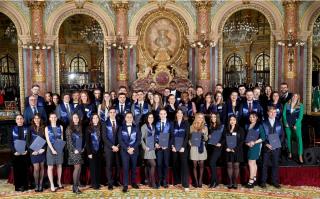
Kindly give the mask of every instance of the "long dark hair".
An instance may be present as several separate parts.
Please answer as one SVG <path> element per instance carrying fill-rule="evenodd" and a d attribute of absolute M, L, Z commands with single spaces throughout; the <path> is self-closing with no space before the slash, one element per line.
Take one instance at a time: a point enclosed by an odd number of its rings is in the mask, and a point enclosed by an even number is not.
<path fill-rule="evenodd" d="M 215 129 L 219 128 L 221 125 L 220 115 L 217 113 L 211 113 L 210 118 L 210 128 Z M 215 115 L 216 117 L 216 121 L 217 122 L 213 123 L 211 117 L 212 119 L 212 115 Z"/>
<path fill-rule="evenodd" d="M 99 119 L 97 126 L 98 127 L 97 130 L 97 135 L 100 136 L 101 134 L 101 121 L 99 115 L 96 113 L 94 113 L 91 117 L 89 125 L 89 129 L 90 131 L 88 132 L 92 132 L 94 129 L 94 125 L 92 121 L 94 116 L 97 116 Z"/>
<path fill-rule="evenodd" d="M 41 115 L 38 113 L 34 114 L 34 115 L 31 121 L 31 129 L 35 130 L 36 131 L 42 133 L 40 134 L 44 134 L 45 125 L 44 124 L 42 118 L 41 120 Z M 34 121 L 35 117 L 39 117 L 40 119 L 39 129 L 37 126 Z"/>
<path fill-rule="evenodd" d="M 145 123 L 148 127 L 150 125 L 148 121 L 148 117 L 151 115 L 155 118 L 154 114 L 151 112 L 147 113 L 147 114 L 145 118 Z M 151 124 L 152 126 L 155 122 L 154 120 L 153 123 Z"/>
<path fill-rule="evenodd" d="M 181 111 L 183 115 L 182 120 L 183 121 L 184 121 L 184 117 L 185 115 L 183 111 L 179 106 L 176 110 L 175 117 L 175 121 L 179 121 L 177 119 L 177 114 L 180 110 Z"/>
<path fill-rule="evenodd" d="M 236 115 L 230 115 L 228 118 L 228 124 L 227 122 L 228 126 L 228 129 L 230 132 L 231 128 L 230 122 L 231 118 L 235 118 L 236 120 L 236 122 L 234 130 L 237 130 L 239 127 L 238 123 L 238 119 L 237 119 Z"/>
<path fill-rule="evenodd" d="M 82 122 L 80 117 L 78 113 L 73 113 L 71 117 L 71 121 L 69 126 L 70 130 L 70 134 L 71 134 L 78 130 L 75 125 L 73 121 L 73 116 L 76 115 L 78 116 L 79 120 L 78 129 L 79 127 L 79 134 L 82 135 Z"/>

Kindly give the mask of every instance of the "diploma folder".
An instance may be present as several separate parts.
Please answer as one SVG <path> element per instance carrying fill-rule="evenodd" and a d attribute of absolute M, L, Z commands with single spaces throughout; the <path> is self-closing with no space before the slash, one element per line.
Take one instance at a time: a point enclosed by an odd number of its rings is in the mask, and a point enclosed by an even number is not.
<path fill-rule="evenodd" d="M 201 141 L 202 133 L 198 132 L 193 132 L 195 133 L 192 133 L 191 141 L 191 145 L 194 146 L 199 147 L 201 143 Z"/>
<path fill-rule="evenodd" d="M 29 148 L 32 150 L 36 152 L 40 150 L 41 148 L 42 150 L 42 147 L 46 144 L 46 140 L 39 136 L 37 136 L 32 143 Z"/>
<path fill-rule="evenodd" d="M 175 137 L 175 138 L 174 142 L 175 141 L 174 145 L 177 152 L 180 151 L 180 150 L 182 147 L 184 140 L 184 138 L 182 137 Z"/>
<path fill-rule="evenodd" d="M 237 136 L 226 136 L 227 147 L 230 149 L 234 149 L 237 145 Z"/>
<path fill-rule="evenodd" d="M 60 154 L 63 152 L 64 147 L 66 143 L 66 142 L 60 139 L 57 139 L 54 144 L 54 146 L 53 146 L 57 153 Z"/>
<path fill-rule="evenodd" d="M 150 150 L 154 150 L 155 148 L 154 140 L 154 136 L 147 136 L 146 139 L 146 145 L 149 149 Z"/>
<path fill-rule="evenodd" d="M 26 141 L 24 140 L 15 140 L 14 143 L 14 147 L 17 153 L 18 152 L 19 154 L 23 154 L 26 150 L 25 149 L 26 145 Z"/>
<path fill-rule="evenodd" d="M 170 134 L 168 133 L 160 133 L 159 138 L 159 143 L 160 147 L 168 148 L 169 142 L 169 138 Z"/>
<path fill-rule="evenodd" d="M 259 132 L 255 131 L 257 130 L 251 129 L 250 129 L 247 134 L 245 142 L 247 143 L 249 142 L 258 140 L 259 136 Z"/>
<path fill-rule="evenodd" d="M 213 145 L 215 145 L 219 143 L 221 139 L 223 131 L 223 127 L 222 129 L 214 131 L 215 132 L 211 134 L 211 137 L 209 141 L 208 140 L 208 144 Z"/>
<path fill-rule="evenodd" d="M 282 148 L 281 147 L 281 142 L 278 134 L 276 133 L 272 134 L 269 134 L 268 137 L 269 143 L 272 147 L 272 149 Z"/>
<path fill-rule="evenodd" d="M 76 139 L 75 142 L 75 149 L 79 151 L 80 153 L 82 150 L 82 138 L 80 137 Z"/>

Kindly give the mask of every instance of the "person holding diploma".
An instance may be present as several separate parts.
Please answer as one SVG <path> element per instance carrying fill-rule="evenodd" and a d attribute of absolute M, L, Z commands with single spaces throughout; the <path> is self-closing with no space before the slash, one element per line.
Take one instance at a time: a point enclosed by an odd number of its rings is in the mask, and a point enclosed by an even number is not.
<path fill-rule="evenodd" d="M 205 143 L 208 139 L 208 129 L 205 124 L 205 121 L 204 114 L 200 113 L 197 113 L 193 122 L 190 128 L 190 140 L 189 142 L 191 146 L 190 153 L 190 158 L 193 162 L 193 173 L 195 181 L 193 185 L 194 187 L 198 187 L 201 188 L 202 186 L 202 182 L 204 167 L 204 162 L 207 158 L 207 153 L 205 145 Z M 201 134 L 200 145 L 198 146 L 193 146 L 192 143 L 193 136 L 191 135 L 195 133 L 199 133 Z M 198 173 L 197 168 L 197 167 L 199 165 L 200 172 L 199 173 L 199 178 L 197 174 Z"/>
<path fill-rule="evenodd" d="M 100 189 L 100 168 L 101 160 L 102 140 L 102 133 L 100 121 L 99 117 L 97 113 L 94 113 L 91 120 L 86 132 L 86 140 L 85 138 L 86 144 L 86 150 L 88 155 L 90 170 L 91 184 L 92 188 L 96 190 Z"/>
<path fill-rule="evenodd" d="M 224 125 L 222 123 L 221 125 L 220 117 L 218 113 L 212 113 L 210 118 L 209 139 L 212 139 L 213 136 L 220 136 L 217 143 L 212 143 L 209 145 L 212 149 L 210 156 L 210 163 L 209 161 L 211 172 L 211 178 L 209 188 L 214 188 L 218 186 L 219 182 L 218 182 L 216 166 L 217 166 L 217 162 L 221 154 L 222 150 L 222 133 L 224 129 Z"/>
<path fill-rule="evenodd" d="M 57 116 L 54 112 L 49 115 L 49 124 L 45 129 L 45 135 L 47 143 L 47 148 L 46 157 L 48 168 L 47 170 L 51 188 L 51 191 L 54 192 L 57 190 L 54 185 L 53 178 L 53 168 L 55 164 L 57 166 L 58 188 L 58 189 L 62 189 L 63 187 L 61 183 L 62 167 L 64 154 L 63 156 L 63 149 L 61 153 L 58 148 L 54 148 L 54 144 L 58 141 L 63 139 L 63 128 L 61 125 L 57 126 Z"/>
<path fill-rule="evenodd" d="M 119 179 L 120 181 L 120 149 L 118 141 L 118 137 L 117 133 L 119 128 L 122 125 L 117 121 L 116 116 L 116 108 L 114 107 L 110 107 L 108 113 L 109 117 L 105 119 L 107 120 L 106 121 L 102 123 L 102 138 L 104 146 L 104 153 L 106 165 L 106 173 L 108 188 L 108 190 L 112 190 L 114 185 L 116 186 L 120 186 Z M 113 163 L 115 167 L 115 175 L 113 176 Z"/>
<path fill-rule="evenodd" d="M 182 109 L 178 108 L 177 110 L 176 117 L 176 121 L 174 122 L 172 136 L 171 134 L 172 140 L 171 144 L 172 142 L 171 149 L 172 147 L 173 164 L 172 162 L 173 167 L 174 183 L 176 185 L 181 183 L 186 192 L 187 191 L 189 190 L 189 180 L 188 157 L 188 139 L 190 128 L 188 121 L 184 119 L 184 114 Z"/>
<path fill-rule="evenodd" d="M 169 143 L 171 143 L 170 139 L 170 135 L 172 135 L 173 128 L 173 124 L 167 118 L 167 113 L 166 109 L 161 109 L 159 113 L 160 121 L 157 122 L 155 128 L 155 138 L 156 144 L 155 142 L 156 150 L 157 168 L 159 181 L 158 182 L 158 187 L 162 184 L 164 188 L 168 188 L 167 179 L 168 170 L 170 157 Z M 166 145 L 167 146 L 161 146 L 160 140 L 160 136 L 165 137 L 166 135 L 164 134 L 167 134 L 168 138 L 168 140 L 164 140 L 167 142 L 166 143 L 162 143 Z M 175 98 L 172 94 L 170 98 L 175 100 Z M 166 105 L 169 106 L 171 105 Z"/>
<path fill-rule="evenodd" d="M 80 180 L 81 166 L 83 163 L 82 154 L 83 150 L 82 146 L 83 140 L 83 135 L 81 123 L 79 115 L 76 113 L 74 113 L 71 120 L 70 124 L 67 128 L 66 131 L 66 142 L 69 155 L 68 158 L 68 164 L 74 166 L 73 175 L 73 185 L 72 189 L 73 193 L 77 193 L 78 194 L 82 192 L 79 190 Z"/>
<path fill-rule="evenodd" d="M 276 147 L 277 146 L 272 146 L 270 141 L 269 141 L 272 134 L 274 134 L 278 135 L 279 141 L 280 144 L 284 140 L 284 136 L 283 127 L 281 122 L 277 117 L 277 111 L 275 107 L 269 107 L 268 112 L 268 119 L 264 121 L 263 121 L 262 125 L 264 129 L 266 135 L 266 139 L 264 143 L 263 150 L 263 159 L 262 174 L 261 185 L 259 185 L 263 188 L 266 188 L 266 183 L 268 174 L 268 170 L 270 159 L 271 161 L 271 168 L 272 166 L 271 173 L 272 173 L 271 177 L 272 185 L 276 188 L 281 188 L 280 184 L 279 183 L 279 160 L 281 152 L 281 145 Z"/>
<path fill-rule="evenodd" d="M 250 124 L 247 130 L 247 136 L 245 141 L 247 146 L 249 147 L 248 154 L 248 163 L 249 167 L 250 177 L 249 181 L 246 186 L 248 188 L 253 188 L 255 185 L 257 180 L 256 177 L 257 171 L 257 167 L 256 160 L 259 158 L 261 150 L 262 143 L 265 139 L 265 133 L 262 125 L 258 123 L 258 116 L 256 112 L 251 112 L 249 116 Z"/>
<path fill-rule="evenodd" d="M 131 182 L 132 188 L 136 189 L 140 189 L 137 183 L 136 182 L 136 170 L 137 160 L 139 152 L 139 148 L 138 148 L 141 142 L 141 135 L 139 125 L 133 123 L 133 113 L 129 112 L 125 114 L 125 120 L 123 125 L 119 128 L 118 133 L 118 141 L 120 145 L 121 149 L 121 155 L 123 170 L 124 177 L 123 178 L 123 192 L 127 192 L 128 190 L 129 176 L 129 169 L 131 169 Z"/>
<path fill-rule="evenodd" d="M 149 176 L 149 186 L 153 188 L 157 188 L 155 181 L 156 157 L 154 146 L 155 135 L 154 116 L 152 113 L 148 113 L 146 117 L 146 121 L 144 125 L 141 128 L 141 144 L 144 151 L 144 159 L 146 162 L 147 168 L 147 172 L 146 172 Z M 148 139 L 152 139 L 153 140 L 153 144 L 151 147 L 149 142 L 148 144 Z M 151 143 L 152 145 L 152 141 L 150 141 Z"/>
<path fill-rule="evenodd" d="M 239 166 L 240 162 L 243 162 L 243 146 L 245 134 L 243 129 L 238 125 L 237 118 L 235 115 L 231 115 L 228 120 L 227 125 L 226 129 L 225 127 L 223 140 L 227 141 L 226 142 L 222 144 L 226 146 L 226 152 L 225 156 L 227 164 L 227 170 L 229 181 L 228 189 L 237 189 L 237 181 L 239 174 Z M 231 136 L 235 136 L 236 138 L 235 147 L 230 147 L 231 143 L 228 142 L 228 136 L 231 137 Z"/>
<path fill-rule="evenodd" d="M 31 160 L 31 162 L 33 165 L 33 174 L 35 182 L 35 192 L 42 192 L 43 190 L 42 184 L 44 175 L 44 164 L 46 155 L 45 154 L 45 145 L 38 151 L 33 151 L 30 147 L 31 145 L 35 140 L 38 136 L 45 140 L 45 136 L 44 129 L 45 128 L 41 119 L 41 115 L 38 113 L 34 115 L 34 117 L 31 122 L 31 127 L 29 128 L 28 137 L 27 143 L 28 143 Z"/>
<path fill-rule="evenodd" d="M 291 98 L 284 106 L 283 115 L 283 121 L 287 138 L 287 142 L 289 154 L 288 157 L 290 160 L 292 157 L 291 139 L 292 131 L 294 131 L 296 135 L 298 142 L 298 147 L 299 163 L 303 165 L 303 157 L 302 159 L 303 151 L 302 131 L 301 130 L 302 126 L 302 122 L 304 111 L 304 106 L 300 101 L 300 95 L 296 93 L 295 92 L 292 96 L 292 100 Z"/>
<path fill-rule="evenodd" d="M 22 192 L 28 189 L 28 159 L 27 152 L 26 148 L 21 147 L 19 150 L 17 145 L 22 145 L 20 144 L 14 144 L 19 142 L 24 143 L 22 142 L 27 143 L 26 142 L 28 131 L 26 126 L 24 126 L 24 120 L 23 116 L 19 114 L 19 115 L 16 116 L 16 126 L 14 126 L 11 133 L 9 133 L 8 138 L 8 142 L 10 146 L 12 154 L 13 154 L 13 162 L 12 160 L 13 167 L 14 179 L 15 191 L 20 191 Z"/>

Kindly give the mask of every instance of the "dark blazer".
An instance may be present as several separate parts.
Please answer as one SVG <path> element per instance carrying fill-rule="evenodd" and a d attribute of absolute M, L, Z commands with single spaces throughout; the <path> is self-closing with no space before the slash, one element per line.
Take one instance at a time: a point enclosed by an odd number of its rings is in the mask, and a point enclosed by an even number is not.
<path fill-rule="evenodd" d="M 129 102 L 125 102 L 124 111 L 125 112 L 121 114 L 120 111 L 120 103 L 118 102 L 117 101 L 114 105 L 114 106 L 116 109 L 116 114 L 117 112 L 116 116 L 117 120 L 118 121 L 122 124 L 124 120 L 125 115 L 126 113 L 131 111 L 131 103 Z"/>
<path fill-rule="evenodd" d="M 23 117 L 24 115 L 25 124 L 29 126 L 31 123 L 31 121 L 34 116 L 34 114 L 32 109 L 29 105 L 24 111 Z M 42 121 L 45 123 L 47 122 L 47 117 L 46 112 L 44 108 L 45 107 L 37 107 L 37 110 L 38 112 L 41 116 Z"/>
<path fill-rule="evenodd" d="M 114 134 L 112 131 L 112 123 L 109 117 L 106 121 L 102 123 L 102 138 L 104 146 L 104 150 L 111 150 L 112 148 L 112 146 L 114 146 L 118 145 L 118 130 L 120 125 L 119 122 L 116 121 L 116 128 Z"/>
<path fill-rule="evenodd" d="M 64 104 L 63 102 L 59 104 L 56 108 L 55 112 L 59 120 L 63 122 L 63 124 L 68 125 L 69 125 L 69 124 L 71 120 L 72 115 L 74 112 L 74 108 L 73 104 L 69 103 L 70 115 L 68 115 L 67 110 L 65 106 L 65 102 Z M 79 117 L 81 117 L 80 115 Z"/>
<path fill-rule="evenodd" d="M 138 125 L 132 124 L 130 137 L 128 131 L 126 124 L 124 124 L 120 126 L 118 130 L 118 141 L 122 150 L 126 152 L 128 147 L 130 147 L 134 148 L 134 153 L 136 153 L 138 152 L 138 148 L 141 142 L 141 136 L 140 129 Z M 135 134 L 135 138 L 134 136 Z"/>
<path fill-rule="evenodd" d="M 88 127 L 87 131 L 86 132 L 86 140 L 85 138 L 86 145 L 85 143 L 86 150 L 88 155 L 93 154 L 98 154 L 101 150 L 103 145 L 102 144 L 101 133 L 100 131 L 100 136 L 98 136 L 99 147 L 98 151 L 94 151 L 93 148 L 93 144 L 91 136 L 92 132 L 93 134 L 93 129 L 92 127 Z"/>
<path fill-rule="evenodd" d="M 292 93 L 288 92 L 288 95 L 285 97 L 280 96 L 280 100 L 279 98 L 280 103 L 284 106 L 284 104 L 288 102 L 292 97 Z"/>
<path fill-rule="evenodd" d="M 40 107 L 45 107 L 46 105 L 45 100 L 42 96 L 38 96 L 37 101 L 37 106 Z M 30 96 L 26 97 L 25 102 L 25 107 L 28 107 L 29 105 L 29 97 Z"/>
<path fill-rule="evenodd" d="M 250 114 L 248 105 L 247 100 L 240 105 L 239 112 L 240 125 L 243 127 L 245 127 L 245 125 L 249 123 L 249 116 Z M 256 112 L 257 113 L 260 120 L 262 120 L 264 115 L 263 114 L 263 109 L 260 104 L 259 101 L 255 100 L 253 100 L 252 105 L 252 111 Z"/>
<path fill-rule="evenodd" d="M 179 127 L 178 122 L 174 122 L 173 127 L 173 131 L 171 133 L 172 140 L 171 143 L 173 145 L 175 145 L 175 137 L 184 137 L 184 139 L 182 147 L 185 148 L 185 152 L 188 145 L 188 143 L 190 131 L 190 126 L 188 122 L 188 121 L 183 120 L 180 125 Z M 182 132 L 184 133 L 178 132 L 181 129 L 185 130 Z"/>

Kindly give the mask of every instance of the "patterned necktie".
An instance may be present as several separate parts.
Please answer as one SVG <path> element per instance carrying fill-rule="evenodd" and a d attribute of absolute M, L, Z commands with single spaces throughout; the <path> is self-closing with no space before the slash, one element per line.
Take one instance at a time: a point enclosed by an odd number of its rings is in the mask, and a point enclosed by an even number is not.
<path fill-rule="evenodd" d="M 34 114 L 38 113 L 36 107 L 33 107 L 33 114 Z"/>

